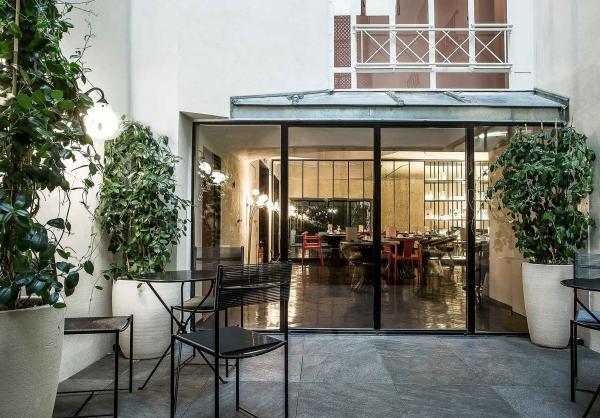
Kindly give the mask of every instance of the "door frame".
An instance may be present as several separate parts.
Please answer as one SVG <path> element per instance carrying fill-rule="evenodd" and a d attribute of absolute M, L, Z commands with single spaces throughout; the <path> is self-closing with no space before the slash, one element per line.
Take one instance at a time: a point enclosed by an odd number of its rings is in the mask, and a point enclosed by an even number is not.
<path fill-rule="evenodd" d="M 288 179 L 289 175 L 289 129 L 297 127 L 312 128 L 371 128 L 373 133 L 372 147 L 373 151 L 374 171 L 372 215 L 373 231 L 379 231 L 373 234 L 373 252 L 376 257 L 381 251 L 381 128 L 459 128 L 465 130 L 465 161 L 467 176 L 467 212 L 466 216 L 467 232 L 467 258 L 466 262 L 467 288 L 466 329 L 381 329 L 381 282 L 374 279 L 373 305 L 373 327 L 368 329 L 344 328 L 293 328 L 289 332 L 304 333 L 382 334 L 426 334 L 449 335 L 463 334 L 468 335 L 528 335 L 522 332 L 509 332 L 477 331 L 475 314 L 476 304 L 475 259 L 475 169 L 474 132 L 476 127 L 509 127 L 522 126 L 524 123 L 490 122 L 433 122 L 427 123 L 414 121 L 336 121 L 292 120 L 288 121 L 274 120 L 209 120 L 192 123 L 192 146 L 195 155 L 196 143 L 196 126 L 208 125 L 233 126 L 252 126 L 261 125 L 280 126 L 280 161 L 279 202 L 289 201 Z M 280 261 L 288 261 L 289 234 L 281 231 L 288 231 L 288 204 L 280 204 L 279 217 L 279 243 Z M 280 331 L 287 327 L 283 320 L 283 312 L 280 312 Z M 196 163 L 193 157 L 192 175 Z M 194 238 L 192 232 L 192 254 L 193 252 Z M 191 227 L 194 232 L 194 216 Z M 372 271 L 375 275 L 375 265 Z"/>

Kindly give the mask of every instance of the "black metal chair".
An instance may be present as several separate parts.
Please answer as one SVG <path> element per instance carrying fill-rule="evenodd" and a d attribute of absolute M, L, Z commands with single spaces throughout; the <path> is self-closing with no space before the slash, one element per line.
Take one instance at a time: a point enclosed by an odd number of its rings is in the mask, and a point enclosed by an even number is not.
<path fill-rule="evenodd" d="M 219 265 L 238 265 L 244 263 L 244 247 L 206 247 L 198 249 L 194 248 L 194 269 L 199 269 L 214 268 L 216 271 Z M 174 311 L 182 311 L 188 313 L 194 313 L 194 317 L 191 322 L 192 330 L 194 332 L 196 323 L 195 314 L 200 313 L 212 313 L 214 310 L 214 289 L 213 282 L 211 282 L 210 288 L 203 291 L 204 296 L 195 296 L 195 288 L 191 293 L 191 297 L 183 302 L 183 305 L 177 305 L 170 307 Z M 243 328 L 243 307 L 241 307 L 241 325 Z M 228 314 L 225 310 L 225 324 L 228 325 Z"/>
<path fill-rule="evenodd" d="M 218 367 L 220 358 L 235 360 L 236 380 L 236 411 L 242 411 L 252 416 L 256 416 L 240 406 L 239 386 L 240 360 L 265 354 L 284 346 L 284 401 L 285 409 L 284 416 L 288 417 L 288 329 L 287 324 L 291 274 L 291 264 L 287 262 L 280 263 L 230 266 L 218 266 L 215 290 L 214 319 L 213 328 L 179 335 L 173 335 L 171 343 L 171 418 L 175 415 L 177 398 L 179 362 L 175 365 L 175 345 L 177 341 L 214 357 L 214 416 L 219 417 L 219 390 Z M 283 320 L 281 327 L 284 334 L 283 340 L 235 326 L 220 328 L 220 311 L 239 306 L 279 302 Z"/>
<path fill-rule="evenodd" d="M 578 371 L 577 349 L 578 343 L 578 336 L 577 327 L 583 327 L 592 330 L 600 331 L 600 311 L 592 311 L 579 299 L 576 288 L 574 289 L 574 311 L 573 318 L 570 322 L 571 340 L 570 348 L 571 356 L 571 401 L 575 401 L 575 396 Z M 600 279 L 600 254 L 596 253 L 577 253 L 575 257 L 574 270 L 574 280 L 589 280 Z M 584 416 L 587 416 L 594 402 L 600 394 L 600 384 L 594 393 L 593 399 L 592 399 Z"/>

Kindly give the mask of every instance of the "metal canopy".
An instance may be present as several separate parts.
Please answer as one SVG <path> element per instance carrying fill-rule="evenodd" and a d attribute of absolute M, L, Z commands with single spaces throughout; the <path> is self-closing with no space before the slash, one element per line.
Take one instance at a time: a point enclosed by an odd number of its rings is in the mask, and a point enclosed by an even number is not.
<path fill-rule="evenodd" d="M 231 97 L 231 121 L 331 122 L 340 121 L 347 122 L 428 123 L 524 124 L 549 123 L 568 123 L 568 99 L 541 90 L 525 91 L 344 91 L 324 90 L 319 91 Z"/>

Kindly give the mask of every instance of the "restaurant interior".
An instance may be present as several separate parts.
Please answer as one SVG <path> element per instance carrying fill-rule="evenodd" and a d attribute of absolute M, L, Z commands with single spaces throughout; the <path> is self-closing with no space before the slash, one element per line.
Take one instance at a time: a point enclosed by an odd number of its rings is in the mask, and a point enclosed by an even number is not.
<path fill-rule="evenodd" d="M 227 183 L 218 190 L 204 190 L 199 184 L 200 172 L 195 175 L 194 189 L 195 209 L 193 224 L 193 244 L 195 261 L 200 261 L 203 247 L 244 247 L 245 261 L 260 262 L 287 259 L 293 262 L 293 277 L 289 307 L 289 327 L 299 329 L 325 329 L 356 330 L 373 329 L 374 315 L 379 315 L 381 330 L 460 332 L 467 328 L 467 186 L 465 128 L 381 128 L 381 201 L 375 203 L 373 129 L 364 127 L 289 127 L 287 176 L 282 176 L 280 126 L 197 125 L 194 131 L 195 167 L 206 161 L 227 175 Z M 500 126 L 476 127 L 474 138 L 474 166 L 475 294 L 475 323 L 477 332 L 526 332 L 520 271 L 521 258 L 515 249 L 510 227 L 493 201 L 487 201 L 486 191 L 494 179 L 487 169 L 506 144 L 514 128 Z M 259 329 L 279 328 L 279 306 L 265 305 L 244 311 L 245 325 Z M 287 183 L 287 231 L 281 231 L 281 185 Z M 373 232 L 373 211 L 380 207 L 381 230 Z M 373 237 L 378 231 L 381 241 L 380 259 L 373 253 Z M 281 234 L 287 234 L 287 257 L 280 253 Z M 380 296 L 379 303 L 374 302 L 374 285 L 378 279 Z"/>

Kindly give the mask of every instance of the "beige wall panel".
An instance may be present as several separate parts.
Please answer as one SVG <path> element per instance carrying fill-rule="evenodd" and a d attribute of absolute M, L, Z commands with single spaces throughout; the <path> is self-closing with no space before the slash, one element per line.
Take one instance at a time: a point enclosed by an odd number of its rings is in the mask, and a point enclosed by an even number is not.
<path fill-rule="evenodd" d="M 303 197 L 309 199 L 313 199 L 318 197 L 318 162 L 314 161 L 305 161 L 303 164 L 302 186 L 303 192 Z"/>
<path fill-rule="evenodd" d="M 411 232 L 423 232 L 425 229 L 424 216 L 424 162 L 411 162 L 410 169 L 410 198 L 411 202 L 410 211 L 410 226 Z"/>
<path fill-rule="evenodd" d="M 289 161 L 289 173 L 288 190 L 289 198 L 302 198 L 302 163 L 299 161 Z"/>
<path fill-rule="evenodd" d="M 347 161 L 334 161 L 334 197 L 337 198 L 348 199 L 348 166 Z"/>
<path fill-rule="evenodd" d="M 319 190 L 318 197 L 322 199 L 331 199 L 333 196 L 333 161 L 319 161 Z"/>
<path fill-rule="evenodd" d="M 382 163 L 381 176 L 382 174 L 381 189 L 382 198 L 381 207 L 381 225 L 384 231 L 389 226 L 394 226 L 394 212 L 395 208 L 394 197 L 394 162 L 388 161 L 384 161 Z"/>
<path fill-rule="evenodd" d="M 410 189 L 409 166 L 410 163 L 406 161 L 397 161 L 395 164 L 395 173 L 394 177 L 395 181 L 395 190 L 396 200 L 395 204 L 396 208 L 395 215 L 395 224 L 398 230 L 409 232 L 409 217 L 410 207 L 413 203 L 410 197 Z"/>
<path fill-rule="evenodd" d="M 363 161 L 349 161 L 349 199 L 363 199 L 364 190 L 363 185 Z"/>

